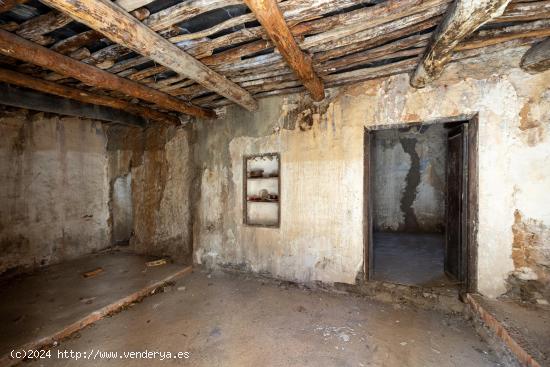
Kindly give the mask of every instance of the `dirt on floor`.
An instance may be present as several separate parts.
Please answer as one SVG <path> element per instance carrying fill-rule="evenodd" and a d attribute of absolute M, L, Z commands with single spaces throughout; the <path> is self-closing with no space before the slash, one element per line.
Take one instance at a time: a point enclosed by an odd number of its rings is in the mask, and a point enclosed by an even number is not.
<path fill-rule="evenodd" d="M 163 293 L 145 299 L 140 303 L 81 331 L 51 350 L 51 357 L 32 362 L 42 366 L 136 366 L 164 365 L 207 366 L 489 366 L 499 365 L 496 358 L 463 317 L 419 309 L 406 305 L 378 303 L 356 295 L 327 293 L 241 275 L 196 271 L 177 282 Z M 80 353 L 80 360 L 76 360 L 76 353 Z"/>

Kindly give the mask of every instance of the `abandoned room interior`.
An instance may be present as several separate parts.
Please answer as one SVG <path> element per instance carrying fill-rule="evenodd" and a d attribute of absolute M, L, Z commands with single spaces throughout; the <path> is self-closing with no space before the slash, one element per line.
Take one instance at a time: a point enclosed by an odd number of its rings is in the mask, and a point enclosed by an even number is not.
<path fill-rule="evenodd" d="M 0 0 L 0 366 L 174 366 L 550 366 L 550 0 Z"/>

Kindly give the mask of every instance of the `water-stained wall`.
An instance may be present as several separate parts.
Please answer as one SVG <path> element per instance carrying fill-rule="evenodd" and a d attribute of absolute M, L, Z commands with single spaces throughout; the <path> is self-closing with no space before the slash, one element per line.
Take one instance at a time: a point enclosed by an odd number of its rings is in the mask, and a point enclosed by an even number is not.
<path fill-rule="evenodd" d="M 107 247 L 110 243 L 107 173 L 106 138 L 101 122 L 97 121 L 13 110 L 2 110 L 0 118 L 0 273 L 10 270 L 22 270 L 70 259 Z"/>
<path fill-rule="evenodd" d="M 123 202 L 123 208 L 116 207 L 119 200 L 111 201 L 113 228 L 131 228 L 129 239 L 130 248 L 139 253 L 161 256 L 167 255 L 181 261 L 191 261 L 192 243 L 192 224 L 190 192 L 195 173 L 191 157 L 192 149 L 189 132 L 181 127 L 171 127 L 156 125 L 143 130 L 138 128 L 115 126 L 108 128 L 109 186 L 115 196 L 117 185 L 120 181 L 127 182 L 130 176 L 129 200 Z"/>
<path fill-rule="evenodd" d="M 548 275 L 549 240 L 520 241 L 516 228 L 527 228 L 541 238 L 545 238 L 550 220 L 550 177 L 547 173 L 550 160 L 549 126 L 550 112 L 550 72 L 528 75 L 517 67 L 524 48 L 493 55 L 486 59 L 470 60 L 449 65 L 440 79 L 423 89 L 411 89 L 407 74 L 369 81 L 332 91 L 324 102 L 315 105 L 302 95 L 262 99 L 258 112 L 246 112 L 238 107 L 228 107 L 224 120 L 198 121 L 195 161 L 199 170 L 200 186 L 195 196 L 198 200 L 194 224 L 195 261 L 203 264 L 233 266 L 292 280 L 354 283 L 363 265 L 363 128 L 376 126 L 464 119 L 477 114 L 479 118 L 479 160 L 478 287 L 484 295 L 497 296 L 514 287 L 521 287 L 510 281 L 509 276 L 518 279 L 518 272 L 541 281 Z M 281 227 L 277 229 L 248 227 L 242 224 L 242 155 L 264 152 L 281 152 Z M 528 258 L 537 260 L 520 262 L 514 258 Z M 521 213 L 521 225 L 515 212 Z"/>
<path fill-rule="evenodd" d="M 447 137 L 448 131 L 443 124 L 431 124 L 399 129 L 378 130 L 373 134 L 372 147 L 373 156 L 371 162 L 373 173 L 372 177 L 373 191 L 373 225 L 375 231 L 443 233 L 445 225 L 445 203 L 446 181 L 445 175 L 447 148 Z"/>
<path fill-rule="evenodd" d="M 328 104 L 312 105 L 302 98 L 277 97 L 260 101 L 259 114 L 244 113 L 239 108 L 230 108 L 224 121 L 206 121 L 197 125 L 199 135 L 195 150 L 198 167 L 202 169 L 200 199 L 195 218 L 195 258 L 199 263 L 228 265 L 257 272 L 266 272 L 278 277 L 296 280 L 316 280 L 352 283 L 362 266 L 362 257 L 356 251 L 362 247 L 361 222 L 362 205 L 361 196 L 355 184 L 362 180 L 362 125 L 342 126 L 332 117 L 335 112 Z M 281 223 L 278 229 L 251 227 L 243 224 L 242 198 L 243 192 L 243 155 L 268 152 L 280 153 L 281 207 Z"/>

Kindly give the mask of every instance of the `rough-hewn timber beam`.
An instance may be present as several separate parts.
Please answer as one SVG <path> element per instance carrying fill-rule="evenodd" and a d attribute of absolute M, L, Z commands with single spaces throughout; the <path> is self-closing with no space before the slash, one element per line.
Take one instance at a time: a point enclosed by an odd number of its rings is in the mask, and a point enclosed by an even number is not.
<path fill-rule="evenodd" d="M 97 95 L 78 89 L 32 77 L 28 75 L 5 69 L 0 69 L 0 81 L 6 83 L 39 91 L 91 104 L 104 106 L 125 111 L 155 121 L 173 124 L 179 124 L 178 118 L 138 105 L 122 100 L 106 96 Z"/>
<path fill-rule="evenodd" d="M 0 30 L 0 53 L 54 71 L 59 74 L 79 80 L 88 85 L 103 89 L 117 91 L 132 97 L 153 103 L 163 108 L 184 113 L 194 116 L 211 118 L 215 115 L 213 111 L 194 106 L 167 94 L 107 72 L 47 49 L 8 32 Z"/>
<path fill-rule="evenodd" d="M 257 109 L 257 103 L 249 93 L 223 76 L 215 72 L 143 24 L 118 6 L 107 0 L 41 0 L 46 4 L 68 14 L 74 19 L 103 34 L 114 42 L 124 46 L 163 65 L 179 74 L 184 75 L 202 84 L 205 88 L 224 96 L 249 110 Z"/>
<path fill-rule="evenodd" d="M 320 101 L 324 99 L 324 88 L 322 82 L 313 69 L 311 58 L 303 52 L 298 46 L 279 8 L 276 0 L 245 0 L 246 5 L 254 12 L 256 17 L 265 30 L 276 47 L 287 63 L 310 93 L 314 101 Z"/>
<path fill-rule="evenodd" d="M 431 81 L 439 77 L 447 63 L 451 60 L 453 50 L 459 42 L 471 34 L 482 25 L 494 18 L 502 15 L 510 0 L 455 0 L 449 8 L 443 20 L 439 25 L 434 33 L 431 43 L 418 66 L 411 77 L 411 85 L 417 88 L 421 88 L 427 85 Z"/>
<path fill-rule="evenodd" d="M 32 91 L 28 91 L 0 83 L 0 104 L 9 106 L 22 108 L 37 111 L 53 113 L 70 116 L 81 117 L 111 122 L 115 122 L 143 127 L 147 123 L 144 119 L 140 117 L 121 110 L 108 107 L 87 104 L 72 100 Z"/>
<path fill-rule="evenodd" d="M 25 0 L 4 0 L 0 1 L 0 13 L 6 12 L 9 11 L 17 5 L 21 3 L 23 3 L 27 1 Z"/>
<path fill-rule="evenodd" d="M 550 38 L 548 38 L 534 45 L 526 52 L 522 59 L 520 64 L 521 68 L 530 73 L 537 73 L 545 71 L 550 69 Z"/>

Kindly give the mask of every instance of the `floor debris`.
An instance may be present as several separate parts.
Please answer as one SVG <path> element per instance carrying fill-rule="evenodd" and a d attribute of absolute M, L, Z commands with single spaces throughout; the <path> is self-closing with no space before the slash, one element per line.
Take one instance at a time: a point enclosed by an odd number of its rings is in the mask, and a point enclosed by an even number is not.
<path fill-rule="evenodd" d="M 98 275 L 104 271 L 104 269 L 100 267 L 99 267 L 95 269 L 90 271 L 85 272 L 81 275 L 85 278 L 89 278 L 94 277 Z"/>
<path fill-rule="evenodd" d="M 89 304 L 93 303 L 93 301 L 97 298 L 95 297 L 90 297 L 88 298 L 80 298 L 80 301 L 85 304 Z"/>
<path fill-rule="evenodd" d="M 149 349 L 191 351 L 191 358 L 179 364 L 148 360 L 136 365 L 206 367 L 215 366 L 362 366 L 376 366 L 399 367 L 403 366 L 444 367 L 468 366 L 493 367 L 498 365 L 493 355 L 477 353 L 472 347 L 487 351 L 487 347 L 463 317 L 410 307 L 406 309 L 395 310 L 387 305 L 351 295 L 344 296 L 316 291 L 305 292 L 296 286 L 284 291 L 273 282 L 262 285 L 258 280 L 226 274 L 212 274 L 209 279 L 206 272 L 198 270 L 179 281 L 175 288 L 185 286 L 186 292 L 167 292 L 145 299 L 129 312 L 121 312 L 108 319 L 99 320 L 95 327 L 82 330 L 82 338 L 65 341 L 61 348 L 52 350 L 54 355 L 59 350 L 86 350 L 91 347 L 108 350 L 123 350 L 133 347 L 145 346 Z M 82 361 L 52 359 L 39 362 L 45 367 L 75 367 L 83 365 Z M 107 365 L 124 367 L 135 365 L 135 361 L 111 360 Z M 450 330 L 453 324 L 461 329 L 461 334 Z M 304 307 L 308 312 L 295 312 L 299 306 Z M 158 303 L 163 303 L 154 312 L 151 307 Z M 440 320 L 447 320 L 448 327 Z"/>
<path fill-rule="evenodd" d="M 146 266 L 149 267 L 154 267 L 163 265 L 167 264 L 167 260 L 165 259 L 161 259 L 157 260 L 146 262 Z"/>

